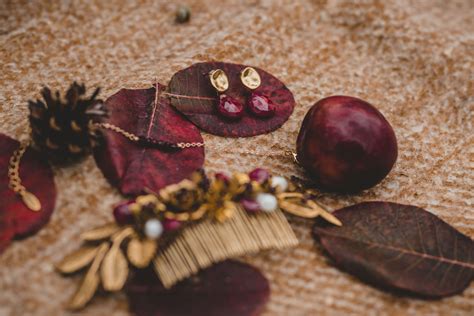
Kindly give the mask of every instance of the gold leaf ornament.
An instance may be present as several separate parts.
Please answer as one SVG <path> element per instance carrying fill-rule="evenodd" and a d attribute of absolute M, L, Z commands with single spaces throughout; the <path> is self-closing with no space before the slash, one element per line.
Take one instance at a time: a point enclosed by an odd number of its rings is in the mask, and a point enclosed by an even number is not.
<path fill-rule="evenodd" d="M 113 239 L 113 244 L 109 252 L 105 256 L 104 260 L 101 267 L 101 275 L 103 288 L 107 291 L 112 291 L 110 292 L 118 291 L 122 289 L 126 281 L 129 271 L 128 263 L 125 256 L 122 251 L 120 247 L 122 241 L 133 233 L 133 228 L 126 228 L 117 234 Z"/>
<path fill-rule="evenodd" d="M 21 196 L 23 201 L 27 207 L 31 210 L 36 212 L 41 210 L 41 203 L 37 197 L 33 194 L 31 192 L 25 191 Z"/>
<path fill-rule="evenodd" d="M 138 268 L 144 268 L 148 266 L 155 255 L 157 248 L 157 244 L 155 240 L 147 239 L 141 239 L 136 236 L 132 238 L 128 244 L 127 251 L 127 255 L 129 260 L 131 264 Z"/>
<path fill-rule="evenodd" d="M 81 239 L 85 241 L 97 241 L 109 238 L 113 235 L 118 232 L 120 228 L 117 224 L 113 223 L 110 223 L 88 231 L 81 234 Z"/>
<path fill-rule="evenodd" d="M 99 247 L 84 246 L 78 250 L 68 255 L 56 266 L 57 270 L 64 274 L 73 273 L 87 266 L 93 261 L 97 254 Z"/>
<path fill-rule="evenodd" d="M 97 290 L 100 282 L 99 271 L 100 266 L 109 247 L 108 243 L 103 243 L 99 248 L 91 266 L 85 276 L 81 284 L 72 298 L 68 306 L 71 310 L 77 310 L 83 308 L 92 298 Z"/>

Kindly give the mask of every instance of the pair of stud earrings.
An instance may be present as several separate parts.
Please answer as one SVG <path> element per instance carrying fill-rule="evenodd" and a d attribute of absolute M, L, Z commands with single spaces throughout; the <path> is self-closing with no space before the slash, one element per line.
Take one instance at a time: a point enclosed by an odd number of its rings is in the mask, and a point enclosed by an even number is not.
<path fill-rule="evenodd" d="M 240 79 L 243 85 L 251 91 L 250 96 L 247 101 L 246 106 L 250 112 L 257 117 L 266 118 L 273 116 L 275 113 L 276 108 L 273 102 L 265 95 L 256 91 L 257 88 L 261 86 L 261 78 L 257 71 L 251 67 L 247 67 L 240 72 Z M 219 98 L 217 106 L 218 113 L 224 117 L 231 119 L 237 119 L 243 116 L 244 112 L 244 107 L 239 100 L 225 94 L 229 87 L 229 80 L 225 72 L 221 69 L 214 69 L 209 74 L 210 82 L 219 94 Z"/>

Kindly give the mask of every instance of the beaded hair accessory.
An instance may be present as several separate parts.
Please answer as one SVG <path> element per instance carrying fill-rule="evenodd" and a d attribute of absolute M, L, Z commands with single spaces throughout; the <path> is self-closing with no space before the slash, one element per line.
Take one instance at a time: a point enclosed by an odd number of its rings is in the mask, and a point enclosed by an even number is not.
<path fill-rule="evenodd" d="M 211 180 L 202 172 L 196 172 L 190 178 L 164 188 L 156 193 L 150 192 L 131 201 L 118 205 L 114 210 L 115 222 L 86 232 L 81 235 L 84 245 L 77 251 L 67 256 L 56 266 L 61 273 L 68 274 L 88 267 L 85 277 L 68 306 L 72 309 L 81 309 L 92 299 L 100 284 L 107 291 L 120 291 L 125 284 L 131 267 L 141 269 L 152 266 L 165 288 L 169 288 L 178 282 L 217 262 L 269 249 L 281 249 L 294 246 L 299 243 L 282 211 L 308 218 L 313 218 L 319 216 L 336 225 L 341 225 L 340 221 L 313 201 L 311 194 L 300 190 L 291 182 L 281 176 L 271 176 L 265 169 L 256 169 L 248 174 L 236 173 L 230 176 L 219 172 Z"/>

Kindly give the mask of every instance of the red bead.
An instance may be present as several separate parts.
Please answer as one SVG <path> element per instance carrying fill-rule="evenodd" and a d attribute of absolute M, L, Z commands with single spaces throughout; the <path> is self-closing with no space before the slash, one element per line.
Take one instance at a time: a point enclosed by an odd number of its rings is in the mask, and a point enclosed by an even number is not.
<path fill-rule="evenodd" d="M 262 183 L 266 181 L 270 178 L 270 173 L 265 169 L 261 168 L 257 168 L 255 169 L 249 173 L 249 176 L 250 180 Z"/>
<path fill-rule="evenodd" d="M 113 213 L 115 220 L 119 225 L 123 225 L 132 224 L 134 220 L 134 218 L 129 206 L 133 201 L 128 201 L 118 205 L 114 208 Z"/>
<path fill-rule="evenodd" d="M 243 114 L 244 109 L 241 103 L 236 99 L 226 95 L 222 94 L 223 95 L 220 95 L 219 103 L 217 109 L 220 114 L 225 117 L 233 119 L 240 118 Z"/>
<path fill-rule="evenodd" d="M 221 172 L 219 172 L 215 174 L 215 179 L 218 180 L 223 181 L 221 182 L 228 183 L 230 181 L 230 177 L 226 174 Z"/>
<path fill-rule="evenodd" d="M 269 98 L 262 94 L 257 92 L 253 92 L 248 100 L 248 104 L 247 105 L 249 109 L 255 116 L 260 117 L 270 117 L 274 115 L 275 113 L 276 108 L 274 104 Z"/>
<path fill-rule="evenodd" d="M 252 213 L 261 212 L 260 205 L 255 201 L 256 200 L 243 198 L 243 199 L 240 200 L 240 203 L 244 209 L 248 212 Z"/>
<path fill-rule="evenodd" d="M 164 219 L 164 221 L 162 222 L 164 230 L 167 232 L 176 230 L 180 228 L 181 226 L 181 222 L 178 221 L 173 219 Z"/>

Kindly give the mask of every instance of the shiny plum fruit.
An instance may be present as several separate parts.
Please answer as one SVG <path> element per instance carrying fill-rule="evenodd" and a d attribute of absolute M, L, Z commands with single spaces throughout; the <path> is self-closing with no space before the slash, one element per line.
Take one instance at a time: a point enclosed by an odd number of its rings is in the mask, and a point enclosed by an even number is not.
<path fill-rule="evenodd" d="M 331 96 L 317 102 L 306 115 L 299 133 L 297 143 L 297 157 L 299 162 L 310 174 L 319 188 L 328 191 L 347 193 L 356 192 L 372 187 L 385 178 L 392 168 L 397 158 L 397 143 L 395 134 L 390 124 L 380 112 L 370 104 L 357 98 L 345 96 Z"/>

